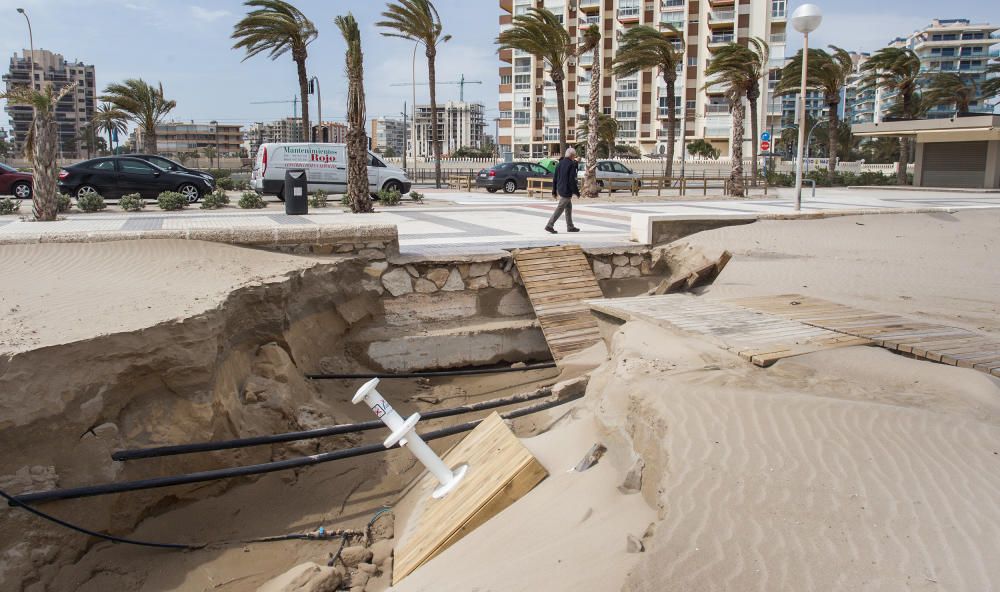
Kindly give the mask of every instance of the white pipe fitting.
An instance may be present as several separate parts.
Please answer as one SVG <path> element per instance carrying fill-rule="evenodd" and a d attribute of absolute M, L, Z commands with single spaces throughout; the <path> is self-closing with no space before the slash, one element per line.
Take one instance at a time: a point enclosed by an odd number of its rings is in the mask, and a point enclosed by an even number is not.
<path fill-rule="evenodd" d="M 432 497 L 436 499 L 442 497 L 454 489 L 466 474 L 469 465 L 463 463 L 453 471 L 443 462 L 415 431 L 415 426 L 420 418 L 419 413 L 415 413 L 405 420 L 398 414 L 376 389 L 380 379 L 374 378 L 359 388 L 351 402 L 356 404 L 364 400 L 373 412 L 392 432 L 383 444 L 386 448 L 390 448 L 398 443 L 408 449 L 435 477 L 440 485 L 434 490 Z"/>

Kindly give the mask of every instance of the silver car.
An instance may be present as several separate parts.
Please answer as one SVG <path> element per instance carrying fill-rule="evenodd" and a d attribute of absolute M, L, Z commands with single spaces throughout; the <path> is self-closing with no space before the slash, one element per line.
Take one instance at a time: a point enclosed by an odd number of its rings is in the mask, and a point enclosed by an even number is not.
<path fill-rule="evenodd" d="M 611 179 L 620 180 L 627 180 L 640 179 L 640 175 L 619 162 L 612 160 L 602 159 L 597 161 L 597 175 L 598 183 L 601 187 L 605 186 L 603 180 Z M 579 164 L 578 177 L 581 183 L 586 171 L 586 163 L 581 160 Z"/>

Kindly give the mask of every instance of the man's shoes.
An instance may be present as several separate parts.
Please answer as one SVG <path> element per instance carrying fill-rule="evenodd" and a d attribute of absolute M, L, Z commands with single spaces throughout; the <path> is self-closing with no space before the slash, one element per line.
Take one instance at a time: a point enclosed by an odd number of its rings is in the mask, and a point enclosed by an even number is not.
<path fill-rule="evenodd" d="M 552 227 L 549 226 L 545 227 L 545 231 L 546 231 L 552 234 L 557 234 L 557 231 Z"/>
<path fill-rule="evenodd" d="M 567 232 L 580 232 L 580 229 L 577 227 L 567 228 Z"/>

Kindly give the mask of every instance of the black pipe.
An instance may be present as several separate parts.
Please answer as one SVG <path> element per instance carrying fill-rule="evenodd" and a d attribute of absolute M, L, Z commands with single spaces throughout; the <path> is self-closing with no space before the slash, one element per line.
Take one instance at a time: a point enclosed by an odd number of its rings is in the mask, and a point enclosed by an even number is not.
<path fill-rule="evenodd" d="M 556 367 L 556 363 L 552 361 L 527 365 L 520 367 L 478 368 L 451 370 L 418 372 L 400 373 L 331 373 L 305 374 L 306 378 L 313 379 L 369 379 L 373 378 L 386 379 L 426 378 L 473 375 L 528 371 L 532 370 L 552 368 Z"/>
<path fill-rule="evenodd" d="M 197 472 L 169 477 L 158 477 L 134 481 L 34 492 L 15 496 L 10 505 L 73 499 L 188 484 L 281 471 L 380 452 L 387 450 L 381 443 L 290 459 L 253 465 Z M 569 397 L 550 401 L 533 406 L 523 408 L 500 415 L 505 419 L 513 419 L 552 408 L 581 398 L 583 393 Z M 473 421 L 433 431 L 421 435 L 425 441 L 447 437 L 474 429 L 482 420 Z"/>
<path fill-rule="evenodd" d="M 112 454 L 112 460 L 123 461 L 248 447 L 326 437 L 350 433 L 355 433 L 385 427 L 379 419 L 351 424 L 346 424 L 295 432 L 211 442 L 206 442 L 117 451 Z M 495 399 L 448 409 L 432 410 L 421 414 L 421 419 L 434 419 L 491 409 L 521 402 L 526 402 L 551 396 L 551 388 L 545 387 L 531 393 L 517 395 L 501 399 Z"/>

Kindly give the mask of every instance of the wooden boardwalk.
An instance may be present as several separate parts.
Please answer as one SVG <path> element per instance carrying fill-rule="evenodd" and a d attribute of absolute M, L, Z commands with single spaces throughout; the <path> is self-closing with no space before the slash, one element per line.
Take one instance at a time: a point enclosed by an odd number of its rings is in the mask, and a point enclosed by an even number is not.
<path fill-rule="evenodd" d="M 674 329 L 705 336 L 721 347 L 759 366 L 769 366 L 779 359 L 832 348 L 870 344 L 870 340 L 835 332 L 777 316 L 753 311 L 737 305 L 681 294 L 598 300 L 587 303 L 593 310 L 626 321 L 638 318 Z"/>
<path fill-rule="evenodd" d="M 869 339 L 876 345 L 923 359 L 981 371 L 1000 377 L 1000 340 L 964 329 L 939 324 L 916 321 L 899 315 L 879 313 L 796 294 L 785 294 L 776 296 L 734 299 L 725 302 L 752 311 L 780 316 L 793 321 L 855 337 Z"/>
<path fill-rule="evenodd" d="M 587 259 L 578 245 L 561 246 L 517 250 L 514 254 L 516 264 L 553 357 L 558 362 L 567 355 L 583 350 L 601 340 L 597 322 L 584 300 L 604 297 Z"/>

